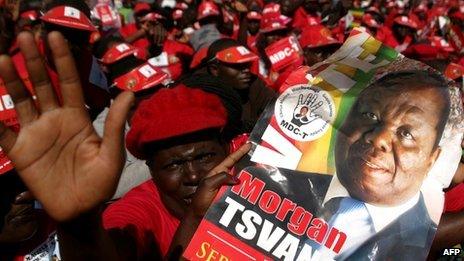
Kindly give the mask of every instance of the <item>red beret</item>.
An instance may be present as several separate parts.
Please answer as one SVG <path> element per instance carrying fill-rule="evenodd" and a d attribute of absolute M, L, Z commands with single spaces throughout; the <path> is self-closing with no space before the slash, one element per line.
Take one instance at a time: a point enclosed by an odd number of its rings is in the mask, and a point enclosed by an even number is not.
<path fill-rule="evenodd" d="M 128 150 L 136 157 L 140 159 L 145 159 L 150 155 L 145 155 L 144 148 L 146 144 L 201 131 L 213 128 L 222 128 L 226 125 L 227 115 L 226 111 L 220 100 L 216 95 L 210 94 L 198 89 L 189 88 L 183 85 L 180 85 L 172 89 L 162 89 L 140 104 L 133 117 L 131 123 L 131 127 L 126 137 L 126 145 Z"/>

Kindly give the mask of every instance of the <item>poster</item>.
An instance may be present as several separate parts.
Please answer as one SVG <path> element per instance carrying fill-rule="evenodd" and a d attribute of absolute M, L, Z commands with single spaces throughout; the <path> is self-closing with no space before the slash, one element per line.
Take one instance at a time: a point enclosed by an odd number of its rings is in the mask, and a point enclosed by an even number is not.
<path fill-rule="evenodd" d="M 364 31 L 355 29 L 341 48 L 325 61 L 310 68 L 303 67 L 295 71 L 280 89 L 284 90 L 276 101 L 268 106 L 250 136 L 253 147 L 251 152 L 234 166 L 233 172 L 240 180 L 240 184 L 222 188 L 199 226 L 183 256 L 190 260 L 426 260 L 443 208 L 443 188 L 447 187 L 457 168 L 461 154 L 460 144 L 463 131 L 462 106 L 459 89 L 454 82 L 446 80 L 429 67 L 404 57 L 392 49 L 384 46 Z"/>

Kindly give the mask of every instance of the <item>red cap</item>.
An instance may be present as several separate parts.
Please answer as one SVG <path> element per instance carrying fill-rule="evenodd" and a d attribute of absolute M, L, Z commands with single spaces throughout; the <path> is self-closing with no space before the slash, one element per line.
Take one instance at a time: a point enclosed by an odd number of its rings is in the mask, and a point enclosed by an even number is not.
<path fill-rule="evenodd" d="M 219 98 L 213 94 L 207 93 L 199 89 L 190 88 L 180 85 L 171 89 L 162 89 L 140 104 L 133 117 L 131 123 L 131 128 L 126 137 L 126 147 L 134 156 L 140 159 L 146 159 L 149 155 L 145 155 L 144 148 L 146 144 L 193 133 L 204 130 L 215 128 L 221 129 L 226 125 L 227 119 L 227 113 Z"/>
<path fill-rule="evenodd" d="M 379 14 L 380 16 L 381 14 L 381 13 L 379 9 L 375 6 L 373 6 L 369 7 L 366 11 L 366 13 L 370 12 Z"/>
<path fill-rule="evenodd" d="M 97 30 L 88 17 L 84 13 L 77 9 L 73 7 L 69 6 L 58 6 L 53 8 L 43 15 L 41 19 L 46 22 L 66 27 L 68 27 L 80 30 L 93 31 Z"/>
<path fill-rule="evenodd" d="M 141 2 L 137 3 L 134 7 L 134 14 L 136 14 L 142 11 L 150 11 L 151 9 L 150 5 L 148 3 L 144 2 Z"/>
<path fill-rule="evenodd" d="M 26 19 L 32 21 L 37 21 L 35 20 L 39 19 L 39 12 L 35 10 L 27 10 L 29 11 L 22 12 L 20 15 L 21 18 Z"/>
<path fill-rule="evenodd" d="M 245 47 L 243 46 L 234 46 L 221 51 L 216 54 L 215 58 L 220 61 L 222 62 L 229 63 L 245 63 L 255 61 L 259 59 L 259 57 L 250 51 Z"/>
<path fill-rule="evenodd" d="M 410 46 L 404 51 L 402 52 L 405 56 L 410 57 L 420 57 L 420 60 L 430 60 L 435 59 L 440 56 L 440 53 L 438 48 L 434 47 L 427 43 L 418 43 L 420 44 L 415 44 Z"/>
<path fill-rule="evenodd" d="M 362 19 L 362 23 L 369 27 L 374 28 L 379 28 L 380 26 L 380 25 L 374 18 L 371 14 L 367 13 L 363 15 Z"/>
<path fill-rule="evenodd" d="M 255 11 L 250 11 L 252 12 L 248 12 L 247 17 L 247 19 L 252 20 L 260 20 L 262 19 L 262 15 L 259 13 Z"/>
<path fill-rule="evenodd" d="M 214 3 L 210 1 L 204 1 L 199 5 L 198 9 L 198 13 L 197 20 L 200 20 L 210 16 L 218 16 L 220 15 L 220 11 L 218 6 Z"/>
<path fill-rule="evenodd" d="M 136 92 L 150 88 L 154 87 L 162 83 L 168 76 L 167 74 L 159 70 L 148 63 L 144 63 L 127 73 L 115 79 L 113 85 L 118 88 L 125 91 L 129 91 Z"/>
<path fill-rule="evenodd" d="M 455 18 L 460 20 L 464 20 L 464 13 L 459 11 L 455 11 L 457 12 L 452 12 L 454 13 L 450 14 L 450 18 Z"/>
<path fill-rule="evenodd" d="M 333 37 L 330 30 L 324 26 L 320 25 L 316 25 L 312 26 L 309 26 L 304 29 L 299 40 L 300 44 L 302 48 L 314 48 L 322 46 L 330 45 L 335 44 L 341 44 L 343 43 Z"/>
<path fill-rule="evenodd" d="M 204 47 L 200 49 L 193 55 L 192 61 L 190 65 L 190 68 L 195 68 L 201 64 L 204 58 L 206 58 L 207 54 L 209 48 L 208 47 Z"/>
<path fill-rule="evenodd" d="M 147 14 L 142 18 L 139 20 L 143 22 L 150 21 L 157 21 L 161 19 L 165 19 L 165 17 L 160 14 L 159 14 L 155 12 L 151 12 Z"/>
<path fill-rule="evenodd" d="M 271 18 L 266 18 L 261 20 L 260 31 L 262 33 L 267 33 L 288 28 L 287 26 L 291 19 L 285 16 L 281 15 L 282 16 Z"/>
<path fill-rule="evenodd" d="M 413 29 L 418 29 L 418 25 L 414 20 L 409 17 L 405 15 L 403 15 L 396 17 L 394 20 L 395 23 L 409 27 Z"/>
<path fill-rule="evenodd" d="M 445 76 L 451 79 L 455 80 L 459 78 L 464 76 L 464 66 L 454 63 L 450 63 L 445 70 L 444 75 L 445 73 Z"/>
<path fill-rule="evenodd" d="M 415 13 L 419 13 L 428 12 L 428 8 L 426 4 L 422 3 L 418 5 L 414 10 Z"/>
<path fill-rule="evenodd" d="M 268 3 L 270 4 L 266 4 L 263 9 L 263 15 L 270 16 L 279 16 L 281 14 L 280 9 L 281 9 L 279 4 L 275 3 Z"/>
<path fill-rule="evenodd" d="M 173 8 L 176 9 L 184 10 L 188 9 L 188 5 L 184 2 L 180 3 L 176 3 L 175 7 Z"/>
<path fill-rule="evenodd" d="M 180 9 L 176 9 L 172 14 L 172 18 L 175 20 L 178 20 L 182 18 L 183 16 L 184 11 Z"/>
<path fill-rule="evenodd" d="M 112 64 L 122 59 L 131 55 L 136 55 L 139 50 L 139 49 L 127 43 L 121 43 L 113 46 L 106 51 L 101 60 L 102 63 L 108 65 L 108 64 Z"/>
<path fill-rule="evenodd" d="M 453 52 L 456 50 L 442 37 L 438 36 L 434 36 L 430 38 L 431 44 L 431 45 L 440 49 L 446 52 Z"/>

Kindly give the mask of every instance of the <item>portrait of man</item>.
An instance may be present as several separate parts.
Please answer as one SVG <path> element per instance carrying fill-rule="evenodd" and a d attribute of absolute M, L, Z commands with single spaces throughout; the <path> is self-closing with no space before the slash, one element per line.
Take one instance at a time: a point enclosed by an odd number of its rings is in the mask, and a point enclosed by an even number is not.
<path fill-rule="evenodd" d="M 412 259 L 426 259 L 437 226 L 428 214 L 420 189 L 424 180 L 440 153 L 439 143 L 450 112 L 450 98 L 446 80 L 438 74 L 416 70 L 389 73 L 373 83 L 361 92 L 341 126 L 335 144 L 335 158 L 336 172 L 326 196 L 324 217 L 330 225 L 344 231 L 348 238 L 340 253 L 332 257 L 336 259 L 350 259 L 357 260 L 362 257 L 371 256 L 377 260 L 395 257 L 395 253 L 399 253 L 398 259 L 408 260 L 407 255 Z M 334 182 L 339 184 L 347 191 L 338 194 L 331 192 Z"/>
<path fill-rule="evenodd" d="M 300 127 L 303 125 L 307 124 L 311 121 L 308 118 L 308 114 L 309 110 L 308 107 L 304 106 L 300 108 L 299 112 L 295 114 L 291 122 L 297 126 Z"/>

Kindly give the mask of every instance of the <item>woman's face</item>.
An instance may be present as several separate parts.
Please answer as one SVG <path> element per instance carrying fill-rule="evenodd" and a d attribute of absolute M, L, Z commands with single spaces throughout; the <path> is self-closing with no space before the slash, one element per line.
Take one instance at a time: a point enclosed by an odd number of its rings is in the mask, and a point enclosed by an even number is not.
<path fill-rule="evenodd" d="M 201 180 L 205 178 L 207 173 L 225 159 L 227 150 L 217 139 L 211 139 L 191 141 L 184 144 L 176 145 L 167 148 L 161 149 L 154 153 L 150 160 L 149 166 L 151 170 L 152 176 L 160 192 L 161 199 L 166 207 L 172 214 L 178 218 L 182 218 L 186 212 L 199 185 Z"/>

